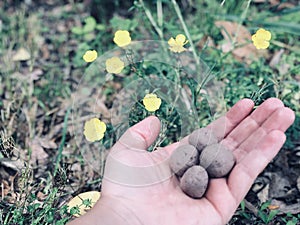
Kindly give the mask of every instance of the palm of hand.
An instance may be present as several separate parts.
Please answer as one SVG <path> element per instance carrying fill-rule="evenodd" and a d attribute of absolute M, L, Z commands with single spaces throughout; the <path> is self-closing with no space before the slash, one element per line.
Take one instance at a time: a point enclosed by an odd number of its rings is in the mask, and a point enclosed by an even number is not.
<path fill-rule="evenodd" d="M 241 201 L 249 190 L 254 180 L 278 152 L 285 140 L 284 132 L 292 123 L 294 119 L 294 113 L 283 105 L 278 99 L 269 99 L 251 113 L 253 106 L 253 101 L 246 99 L 239 102 L 224 116 L 213 122 L 209 126 L 219 138 L 221 142 L 233 151 L 237 161 L 235 166 L 227 178 L 211 179 L 207 190 L 204 197 L 200 199 L 193 199 L 184 194 L 178 186 L 178 181 L 174 176 L 162 182 L 142 187 L 136 187 L 119 184 L 104 179 L 102 187 L 102 201 L 112 206 L 119 205 L 115 209 L 117 213 L 123 214 L 125 221 L 129 218 L 128 223 L 132 225 L 139 224 L 170 224 L 174 225 L 191 224 L 199 225 L 203 224 L 218 225 L 225 224 L 231 217 Z M 155 139 L 159 131 L 159 121 L 154 117 L 150 117 L 152 126 L 143 126 L 139 124 L 131 128 L 131 133 L 130 138 L 125 135 L 120 140 L 114 147 L 115 151 L 119 153 L 117 157 L 127 163 L 130 162 L 139 166 L 149 163 L 149 155 L 138 156 L 133 153 L 128 151 L 128 148 L 139 149 L 146 149 Z M 171 154 L 178 144 L 176 143 L 152 153 L 150 163 L 157 163 L 160 159 L 160 155 Z M 183 138 L 182 142 L 187 142 L 187 138 Z"/>

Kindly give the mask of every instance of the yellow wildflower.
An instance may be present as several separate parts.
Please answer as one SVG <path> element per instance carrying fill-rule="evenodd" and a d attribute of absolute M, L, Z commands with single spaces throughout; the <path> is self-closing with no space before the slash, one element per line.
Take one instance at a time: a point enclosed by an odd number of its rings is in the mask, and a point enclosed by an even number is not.
<path fill-rule="evenodd" d="M 96 60 L 97 56 L 97 51 L 95 50 L 88 50 L 88 52 L 87 50 L 83 56 L 84 61 L 87 62 L 94 62 L 92 61 Z"/>
<path fill-rule="evenodd" d="M 253 36 L 252 34 L 252 39 L 254 46 L 258 49 L 265 49 L 269 47 L 271 38 L 271 33 L 268 31 L 264 29 L 260 28 L 260 30 L 259 28 Z"/>
<path fill-rule="evenodd" d="M 106 130 L 106 124 L 98 119 L 99 118 L 93 118 L 88 121 L 85 122 L 84 131 L 84 135 L 87 140 L 91 142 L 97 141 L 102 139 Z"/>
<path fill-rule="evenodd" d="M 175 39 L 172 37 L 170 38 L 168 42 L 170 50 L 173 52 L 178 53 L 182 52 L 186 50 L 187 49 L 183 47 L 183 46 L 188 43 L 188 39 L 187 41 L 185 35 L 181 34 L 178 34 Z"/>
<path fill-rule="evenodd" d="M 147 94 L 143 99 L 143 103 L 147 111 L 148 110 L 149 112 L 153 112 L 159 109 L 161 104 L 161 99 L 156 96 L 158 95 L 154 94 Z"/>
<path fill-rule="evenodd" d="M 96 191 L 88 191 L 90 192 L 86 192 L 82 193 L 71 199 L 67 205 L 69 209 L 69 212 L 74 207 L 78 208 L 79 212 L 73 215 L 76 217 L 79 217 L 83 215 L 89 210 L 93 207 L 100 197 L 101 195 L 101 193 Z M 90 203 L 90 205 L 87 205 L 83 203 L 86 202 Z"/>
<path fill-rule="evenodd" d="M 131 43 L 131 39 L 130 34 L 127 30 L 118 30 L 117 32 L 116 30 L 113 41 L 120 47 L 124 47 L 130 44 Z"/>
<path fill-rule="evenodd" d="M 122 73 L 120 72 L 124 69 L 125 63 L 118 57 L 113 57 L 106 60 L 106 68 L 107 72 L 117 74 Z"/>

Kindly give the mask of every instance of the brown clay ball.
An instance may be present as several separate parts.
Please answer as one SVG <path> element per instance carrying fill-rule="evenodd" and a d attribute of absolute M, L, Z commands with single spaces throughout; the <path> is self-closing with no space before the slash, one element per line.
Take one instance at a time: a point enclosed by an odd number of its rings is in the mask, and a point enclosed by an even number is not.
<path fill-rule="evenodd" d="M 201 152 L 206 146 L 217 143 L 218 142 L 217 138 L 211 130 L 207 128 L 202 128 L 195 130 L 189 137 L 189 144 L 190 144 L 196 147 L 199 152 Z"/>
<path fill-rule="evenodd" d="M 193 198 L 201 198 L 204 194 L 207 188 L 208 184 L 208 175 L 206 171 L 203 167 L 197 165 L 191 167 L 185 172 L 180 180 L 180 186 L 183 192 L 187 194 L 189 196 Z"/>
<path fill-rule="evenodd" d="M 235 158 L 232 152 L 223 145 L 219 144 L 214 144 L 207 146 L 202 152 L 200 156 L 200 165 L 206 169 L 209 176 L 209 177 L 214 178 L 218 178 L 226 176 L 231 170 L 233 167 L 235 163 Z"/>
<path fill-rule="evenodd" d="M 170 162 L 169 160 L 170 167 L 175 174 L 179 176 L 182 176 L 187 169 L 192 166 L 197 164 L 199 161 L 199 153 L 194 146 L 190 145 L 182 145 L 175 149 L 170 158 Z"/>

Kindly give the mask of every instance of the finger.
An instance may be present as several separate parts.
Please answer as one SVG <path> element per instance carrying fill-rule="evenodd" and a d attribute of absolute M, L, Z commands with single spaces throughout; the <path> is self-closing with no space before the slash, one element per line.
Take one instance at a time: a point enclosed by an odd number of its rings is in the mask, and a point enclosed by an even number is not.
<path fill-rule="evenodd" d="M 274 98 L 269 98 L 263 103 L 250 115 L 246 118 L 227 136 L 225 140 L 222 141 L 222 145 L 223 144 L 227 146 L 233 150 L 237 148 L 237 147 L 257 130 L 263 122 L 269 118 L 272 114 L 275 111 L 279 108 L 283 108 L 284 106 L 282 102 L 278 99 Z"/>
<path fill-rule="evenodd" d="M 109 153 L 109 157 L 116 161 L 122 162 L 123 164 L 135 166 L 151 165 L 155 163 L 155 159 L 146 150 L 155 140 L 159 133 L 160 127 L 160 122 L 158 118 L 154 116 L 150 116 L 133 126 L 128 129 L 111 149 Z"/>
<path fill-rule="evenodd" d="M 113 183 L 118 186 L 122 185 L 123 186 L 134 187 L 138 186 L 142 187 L 154 185 L 170 179 L 172 175 L 168 162 L 168 154 L 161 152 L 148 152 L 146 150 L 155 140 L 159 133 L 160 127 L 160 121 L 155 116 L 150 116 L 134 126 L 130 128 L 124 133 L 120 139 L 112 148 L 106 160 L 105 171 L 103 179 L 105 185 L 110 184 L 111 188 Z"/>
<path fill-rule="evenodd" d="M 239 162 L 235 166 L 229 176 L 228 181 L 228 186 L 237 204 L 244 198 L 256 178 L 273 158 L 274 158 L 284 143 L 286 138 L 284 132 L 277 130 L 272 131 L 263 138 L 258 146 L 250 152 Z"/>
<path fill-rule="evenodd" d="M 283 132 L 285 132 L 293 123 L 295 119 L 295 115 L 293 111 L 287 107 L 283 107 L 276 110 L 258 129 L 239 146 L 235 152 L 237 158 L 240 159 L 244 156 L 241 155 L 246 154 L 250 151 L 257 146 L 257 145 L 267 134 L 273 130 L 279 130 Z"/>
<path fill-rule="evenodd" d="M 119 145 L 114 148 L 120 147 L 118 146 L 121 145 L 129 147 L 132 149 L 143 150 L 145 150 L 154 142 L 158 135 L 160 130 L 160 122 L 158 118 L 154 116 L 150 116 L 138 123 L 131 127 L 124 133 L 116 144 L 117 145 Z"/>
<path fill-rule="evenodd" d="M 220 117 L 220 118 L 214 121 L 209 125 L 207 127 L 212 129 L 220 141 L 223 138 L 235 128 L 246 116 L 250 114 L 254 106 L 254 102 L 252 100 L 248 99 L 243 99 L 238 102 L 227 112 L 225 116 Z"/>
<path fill-rule="evenodd" d="M 213 130 L 214 134 L 218 137 L 218 140 L 220 140 L 225 136 L 242 120 L 250 113 L 253 108 L 254 104 L 252 100 L 248 99 L 242 99 L 233 106 L 225 115 L 214 121 L 209 125 L 207 127 Z M 180 145 L 184 144 L 188 144 L 188 135 L 178 142 L 174 143 L 164 148 L 163 149 L 169 153 L 171 155 L 174 150 Z"/>

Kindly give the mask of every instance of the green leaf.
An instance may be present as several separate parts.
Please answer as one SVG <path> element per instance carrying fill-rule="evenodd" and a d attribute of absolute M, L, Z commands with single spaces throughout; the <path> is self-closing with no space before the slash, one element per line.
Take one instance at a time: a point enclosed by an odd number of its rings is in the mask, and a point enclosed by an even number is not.
<path fill-rule="evenodd" d="M 262 204 L 260 208 L 260 210 L 265 210 L 270 204 L 270 202 L 266 202 Z"/>
<path fill-rule="evenodd" d="M 77 35 L 82 35 L 84 33 L 82 28 L 78 27 L 73 27 L 71 30 L 71 32 Z"/>
<path fill-rule="evenodd" d="M 274 217 L 278 214 L 279 210 L 271 210 L 268 216 L 268 219 L 267 219 L 269 223 L 272 219 L 273 220 Z"/>
<path fill-rule="evenodd" d="M 268 219 L 267 221 L 268 217 L 264 212 L 260 211 L 258 211 L 258 215 L 261 220 L 265 223 L 269 222 L 268 221 Z"/>
<path fill-rule="evenodd" d="M 82 204 L 87 207 L 91 207 L 92 203 L 92 200 L 90 199 L 83 199 Z"/>
<path fill-rule="evenodd" d="M 70 214 L 73 215 L 81 213 L 80 212 L 79 208 L 77 205 L 76 207 L 72 207 L 70 210 Z"/>
<path fill-rule="evenodd" d="M 243 199 L 242 202 L 240 204 L 242 211 L 245 211 L 245 201 Z"/>
<path fill-rule="evenodd" d="M 87 17 L 85 20 L 85 24 L 83 28 L 83 32 L 85 33 L 89 33 L 95 30 L 97 24 L 95 18 L 94 18 L 90 16 L 91 17 Z"/>
<path fill-rule="evenodd" d="M 297 223 L 297 221 L 295 221 L 291 220 L 287 222 L 286 225 L 296 225 Z"/>

